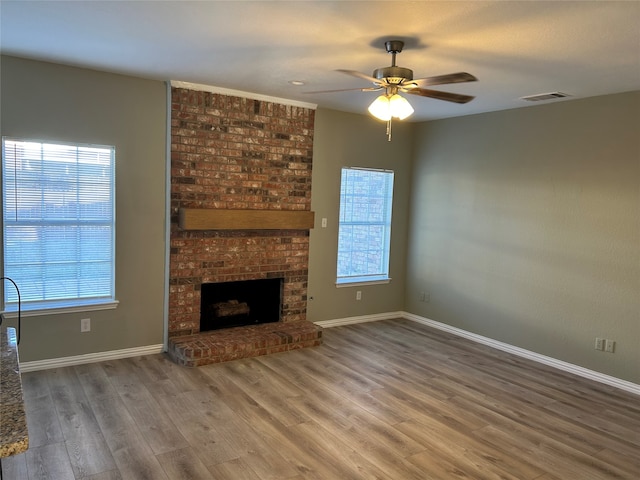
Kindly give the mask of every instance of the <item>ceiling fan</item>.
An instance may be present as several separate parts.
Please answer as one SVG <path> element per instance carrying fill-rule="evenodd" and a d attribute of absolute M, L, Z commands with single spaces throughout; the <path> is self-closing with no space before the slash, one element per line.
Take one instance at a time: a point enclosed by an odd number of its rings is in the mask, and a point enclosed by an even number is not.
<path fill-rule="evenodd" d="M 400 96 L 398 92 L 462 104 L 469 102 L 476 97 L 472 96 L 422 88 L 428 86 L 477 81 L 476 77 L 466 72 L 462 72 L 416 79 L 413 78 L 413 70 L 396 65 L 396 55 L 403 50 L 404 42 L 400 40 L 390 40 L 385 42 L 386 51 L 392 55 L 392 66 L 374 69 L 372 76 L 352 70 L 339 69 L 338 71 L 370 82 L 374 85 L 370 87 L 317 91 L 304 93 L 327 93 L 347 91 L 362 91 L 366 92 L 385 91 L 368 107 L 371 114 L 380 119 L 387 121 L 387 135 L 391 140 L 391 121 L 393 117 L 404 119 L 413 113 L 413 109 L 407 100 Z"/>

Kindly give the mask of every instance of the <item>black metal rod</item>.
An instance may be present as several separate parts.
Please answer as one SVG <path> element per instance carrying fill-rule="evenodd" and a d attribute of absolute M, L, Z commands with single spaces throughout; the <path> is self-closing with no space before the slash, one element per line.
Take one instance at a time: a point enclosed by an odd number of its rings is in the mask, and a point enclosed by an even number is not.
<path fill-rule="evenodd" d="M 21 333 L 21 298 L 19 289 L 15 281 L 9 277 L 3 276 L 5 277 L 0 277 L 0 279 L 4 280 L 8 280 L 12 283 L 16 290 L 18 299 L 18 326 L 17 341 L 18 345 L 20 343 Z"/>

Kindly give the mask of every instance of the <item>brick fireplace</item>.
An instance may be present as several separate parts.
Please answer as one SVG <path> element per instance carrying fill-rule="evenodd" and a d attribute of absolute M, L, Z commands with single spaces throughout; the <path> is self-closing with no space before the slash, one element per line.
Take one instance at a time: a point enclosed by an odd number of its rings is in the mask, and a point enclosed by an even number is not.
<path fill-rule="evenodd" d="M 314 109 L 231 96 L 174 86 L 172 90 L 171 123 L 171 215 L 169 313 L 169 354 L 176 362 L 188 365 L 199 365 L 320 344 L 322 330 L 306 320 L 309 230 L 284 221 L 276 224 L 261 220 L 269 216 L 253 217 L 249 227 L 227 228 L 224 221 L 215 227 L 187 224 L 181 216 L 185 211 L 200 214 L 233 211 L 233 220 L 244 214 L 310 212 Z M 271 278 L 283 279 L 280 322 L 200 332 L 201 284 L 255 280 Z"/>

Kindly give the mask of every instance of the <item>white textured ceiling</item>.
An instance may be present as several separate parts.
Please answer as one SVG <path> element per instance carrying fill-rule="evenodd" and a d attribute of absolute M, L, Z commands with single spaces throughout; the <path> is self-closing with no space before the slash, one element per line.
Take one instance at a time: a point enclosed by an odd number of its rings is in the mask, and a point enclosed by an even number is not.
<path fill-rule="evenodd" d="M 416 110 L 411 120 L 425 120 L 530 106 L 519 97 L 558 90 L 580 98 L 640 89 L 640 2 L 580 1 L 418 1 L 77 1 L 0 1 L 0 45 L 1 53 L 155 79 L 184 81 L 316 104 L 330 108 L 362 114 L 377 94 L 356 91 L 310 95 L 307 91 L 371 86 L 364 81 L 339 73 L 336 69 L 356 70 L 371 76 L 373 70 L 391 64 L 391 56 L 384 51 L 384 40 L 403 39 L 407 45 L 398 58 L 398 65 L 413 69 L 415 78 L 465 71 L 477 76 L 479 82 L 437 86 L 431 88 L 477 96 L 465 106 L 416 96 L 407 97 Z M 293 87 L 289 80 L 304 80 L 305 86 Z"/>

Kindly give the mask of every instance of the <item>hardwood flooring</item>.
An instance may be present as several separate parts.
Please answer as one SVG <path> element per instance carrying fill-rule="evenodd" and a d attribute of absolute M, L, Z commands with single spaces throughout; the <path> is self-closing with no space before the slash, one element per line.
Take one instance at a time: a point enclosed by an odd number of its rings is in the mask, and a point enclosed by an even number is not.
<path fill-rule="evenodd" d="M 49 479 L 133 480 L 226 479 L 238 480 L 425 479 L 640 479 L 640 397 L 404 320 L 394 320 L 325 329 L 323 346 L 190 369 L 173 364 L 162 354 L 23 374 L 30 442 L 29 451 L 3 460 L 4 480 Z"/>

